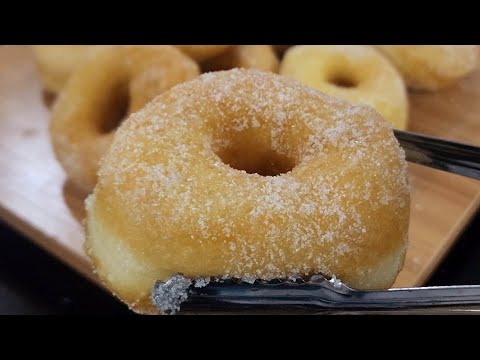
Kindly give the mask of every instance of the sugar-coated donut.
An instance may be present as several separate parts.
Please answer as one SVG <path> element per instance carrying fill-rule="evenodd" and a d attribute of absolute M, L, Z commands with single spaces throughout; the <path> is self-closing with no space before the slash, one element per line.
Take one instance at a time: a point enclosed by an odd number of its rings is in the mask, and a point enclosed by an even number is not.
<path fill-rule="evenodd" d="M 50 126 L 50 134 L 55 154 L 69 177 L 77 186 L 91 192 L 96 182 L 96 175 L 99 160 L 111 142 L 115 126 L 125 115 L 138 110 L 157 95 L 177 84 L 198 76 L 200 72 L 197 64 L 191 59 L 172 46 L 131 46 L 113 46 L 100 49 L 90 56 L 75 70 L 55 104 L 52 111 Z"/>
<path fill-rule="evenodd" d="M 207 73 L 191 81 L 181 84 L 162 94 L 124 122 L 115 134 L 113 143 L 101 161 L 98 184 L 86 201 L 87 219 L 86 249 L 100 278 L 108 288 L 136 312 L 155 313 L 149 296 L 156 280 L 165 280 L 175 273 L 183 273 L 186 277 L 213 276 L 252 279 L 266 279 L 315 273 L 338 277 L 349 286 L 366 289 L 390 287 L 403 264 L 406 247 L 409 218 L 409 194 L 405 156 L 387 122 L 369 106 L 353 106 L 325 95 L 286 77 L 257 70 L 234 69 L 229 71 Z"/>
<path fill-rule="evenodd" d="M 265 71 L 278 72 L 279 61 L 271 45 L 238 45 L 215 57 L 207 60 L 201 64 L 202 71 L 213 71 L 228 70 L 234 68 L 253 68 L 263 70 Z"/>
<path fill-rule="evenodd" d="M 289 76 L 330 95 L 341 98 L 354 104 L 367 104 L 374 108 L 397 129 L 406 129 L 408 120 L 408 100 L 404 82 L 401 76 L 392 64 L 383 56 L 370 46 L 352 45 L 345 46 L 341 45 L 306 45 L 290 47 L 285 54 L 280 66 L 280 74 Z"/>
<path fill-rule="evenodd" d="M 34 58 L 38 74 L 43 87 L 49 92 L 55 94 L 61 91 L 73 71 L 84 59 L 90 51 L 94 50 L 98 47 L 94 45 L 34 45 L 33 50 Z"/>
<path fill-rule="evenodd" d="M 196 61 L 203 61 L 216 56 L 228 50 L 232 45 L 175 45 L 176 47 Z"/>
<path fill-rule="evenodd" d="M 377 48 L 385 54 L 396 66 L 404 77 L 408 87 L 415 89 L 435 91 L 451 86 L 470 73 L 478 66 L 478 49 L 476 45 L 378 45 Z"/>

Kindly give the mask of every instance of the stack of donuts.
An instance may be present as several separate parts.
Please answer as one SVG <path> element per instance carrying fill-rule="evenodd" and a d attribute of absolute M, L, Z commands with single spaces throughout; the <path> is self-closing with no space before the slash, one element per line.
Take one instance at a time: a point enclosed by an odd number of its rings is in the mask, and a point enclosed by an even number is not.
<path fill-rule="evenodd" d="M 476 68 L 477 50 L 474 46 L 424 46 L 152 45 L 129 45 L 107 46 L 84 45 L 80 46 L 34 46 L 34 54 L 43 90 L 56 97 L 51 108 L 50 133 L 54 153 L 71 181 L 89 195 L 86 201 L 86 250 L 100 279 L 110 290 L 137 313 L 157 313 L 149 298 L 155 280 L 165 280 L 178 272 L 190 277 L 238 278 L 247 281 L 305 276 L 317 273 L 338 278 L 352 287 L 367 289 L 390 287 L 403 265 L 407 244 L 410 200 L 405 157 L 391 130 L 408 128 L 408 88 L 435 91 L 451 86 Z"/>

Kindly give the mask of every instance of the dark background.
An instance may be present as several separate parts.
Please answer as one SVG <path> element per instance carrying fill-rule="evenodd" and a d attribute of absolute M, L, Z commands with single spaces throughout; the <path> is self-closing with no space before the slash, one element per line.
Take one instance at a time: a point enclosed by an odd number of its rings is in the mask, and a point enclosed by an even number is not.
<path fill-rule="evenodd" d="M 80 315 L 92 314 L 115 315 L 134 315 L 128 308 L 110 295 L 72 270 L 2 222 L 0 224 L 0 314 L 57 314 Z M 480 284 L 480 242 L 478 238 L 480 231 L 480 212 L 475 217 L 426 285 L 457 285 Z"/>

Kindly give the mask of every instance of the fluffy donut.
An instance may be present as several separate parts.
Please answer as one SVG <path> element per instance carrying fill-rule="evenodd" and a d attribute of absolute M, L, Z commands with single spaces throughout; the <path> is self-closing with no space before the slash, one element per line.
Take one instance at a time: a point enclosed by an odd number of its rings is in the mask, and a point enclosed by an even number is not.
<path fill-rule="evenodd" d="M 433 91 L 442 89 L 451 86 L 470 73 L 477 67 L 478 59 L 478 49 L 476 45 L 380 45 L 376 47 L 387 56 L 401 72 L 409 88 Z"/>
<path fill-rule="evenodd" d="M 369 106 L 355 106 L 327 96 L 286 77 L 257 70 L 235 69 L 228 71 L 207 73 L 196 79 L 179 85 L 164 93 L 125 121 L 116 132 L 112 145 L 101 161 L 99 180 L 93 193 L 86 200 L 87 222 L 86 249 L 100 278 L 111 291 L 138 313 L 154 313 L 149 294 L 156 280 L 165 280 L 178 271 L 189 277 L 219 276 L 247 279 L 265 279 L 315 273 L 338 277 L 348 285 L 358 288 L 385 288 L 391 285 L 403 263 L 406 248 L 409 217 L 409 196 L 406 159 L 387 122 Z"/>
<path fill-rule="evenodd" d="M 136 111 L 156 96 L 174 85 L 193 78 L 199 75 L 199 69 L 197 64 L 178 50 L 170 46 L 112 46 L 100 49 L 86 59 L 75 71 L 53 107 L 49 129 L 55 154 L 69 177 L 77 186 L 87 191 L 91 191 L 96 183 L 96 175 L 99 160 L 111 142 L 115 126 L 124 115 Z"/>
<path fill-rule="evenodd" d="M 278 72 L 279 61 L 271 45 L 238 45 L 219 55 L 206 61 L 201 64 L 202 71 L 213 71 L 228 70 L 234 68 L 254 68 L 266 71 Z"/>
<path fill-rule="evenodd" d="M 228 50 L 232 45 L 175 45 L 176 47 L 196 61 L 203 61 L 216 56 Z"/>
<path fill-rule="evenodd" d="M 280 73 L 296 79 L 314 88 L 333 96 L 341 98 L 354 104 L 366 104 L 371 106 L 376 110 L 397 129 L 406 129 L 408 117 L 408 100 L 404 82 L 401 76 L 391 63 L 371 47 L 355 45 L 350 46 L 334 45 L 321 45 L 315 46 L 305 45 L 290 47 L 285 54 L 280 67 Z"/>
<path fill-rule="evenodd" d="M 61 91 L 74 69 L 82 62 L 89 52 L 98 48 L 94 45 L 34 45 L 33 50 L 34 58 L 38 74 L 43 87 L 48 92 L 55 94 Z"/>

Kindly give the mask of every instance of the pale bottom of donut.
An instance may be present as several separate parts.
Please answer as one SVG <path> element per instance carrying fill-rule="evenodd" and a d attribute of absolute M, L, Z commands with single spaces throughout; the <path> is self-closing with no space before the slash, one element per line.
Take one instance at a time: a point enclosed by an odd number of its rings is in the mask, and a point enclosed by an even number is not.
<path fill-rule="evenodd" d="M 117 289 L 113 294 L 126 301 L 129 307 L 138 312 L 146 314 L 154 314 L 158 313 L 150 301 L 149 289 L 153 287 L 155 280 L 168 278 L 171 275 L 167 272 L 158 272 L 149 274 L 149 276 L 145 276 L 147 269 L 146 264 L 142 263 L 139 258 L 118 239 L 110 233 L 106 227 L 101 223 L 93 207 L 95 194 L 91 194 L 85 201 L 87 212 L 86 226 L 87 226 L 90 234 L 87 238 L 85 244 L 85 249 L 94 263 L 96 272 L 100 273 L 102 279 L 106 284 L 109 289 Z"/>
<path fill-rule="evenodd" d="M 367 277 L 362 274 L 358 274 L 357 277 L 351 277 L 350 282 L 345 282 L 347 286 L 352 282 L 356 283 L 356 288 L 366 290 L 385 289 L 389 288 L 393 285 L 390 279 L 395 279 L 398 274 L 403 267 L 407 249 L 407 242 L 405 242 L 403 246 L 390 254 L 379 260 L 376 265 L 368 270 L 369 272 Z"/>
<path fill-rule="evenodd" d="M 172 275 L 168 270 L 160 271 L 157 266 L 154 272 L 142 259 L 141 254 L 135 254 L 134 250 L 126 247 L 121 240 L 114 236 L 101 222 L 101 217 L 96 214 L 93 204 L 95 203 L 95 195 L 91 194 L 86 201 L 86 207 L 88 216 L 86 220 L 89 235 L 86 240 L 85 247 L 87 252 L 94 263 L 96 270 L 109 289 L 114 289 L 113 294 L 126 302 L 131 309 L 139 313 L 148 314 L 158 314 L 150 300 L 150 292 L 156 280 L 166 280 Z M 346 285 L 359 289 L 382 289 L 389 288 L 403 265 L 407 247 L 406 242 L 399 249 L 395 249 L 388 255 L 379 260 L 377 264 L 368 269 L 368 275 L 360 272 L 350 277 L 349 281 L 344 281 Z"/>

